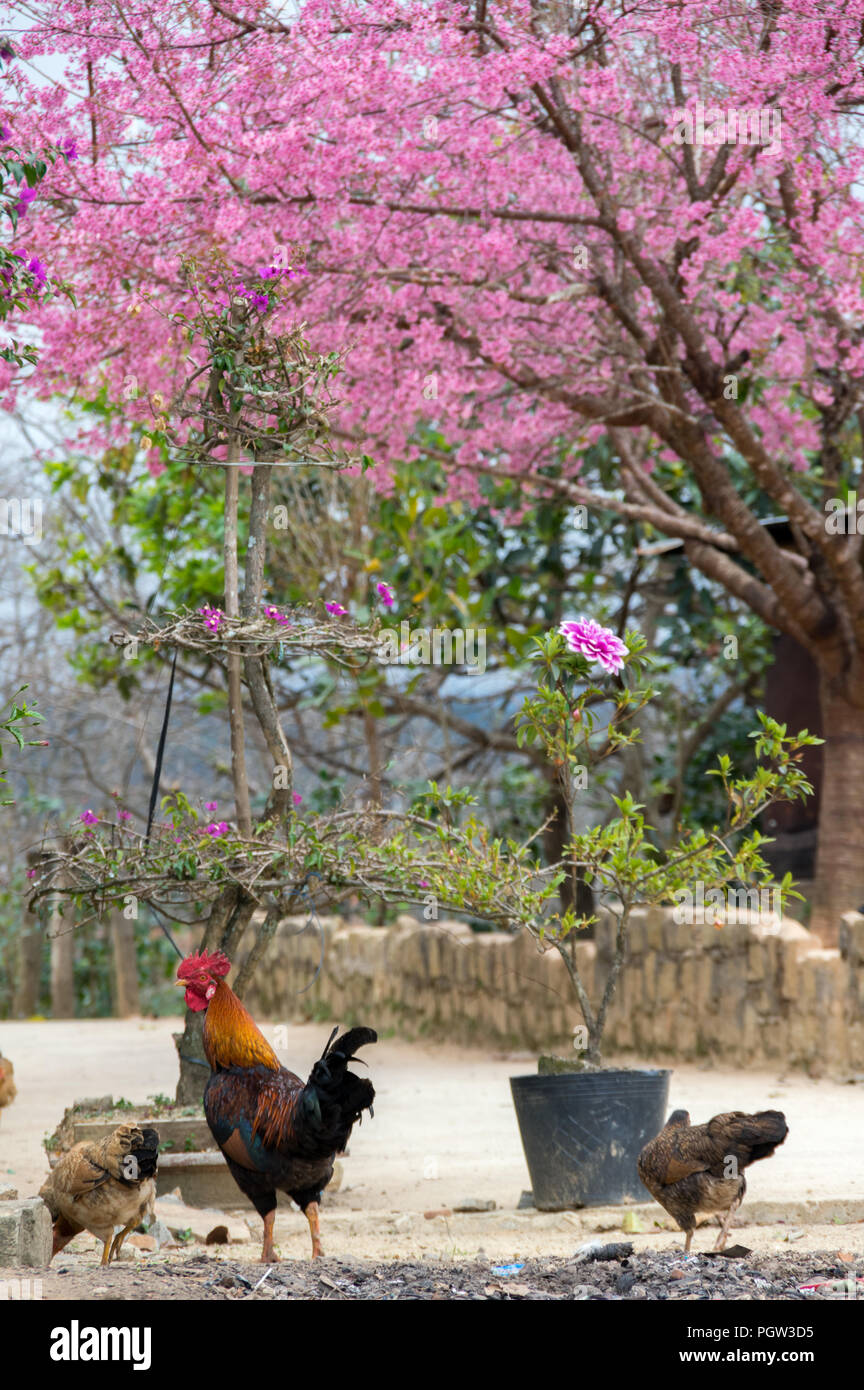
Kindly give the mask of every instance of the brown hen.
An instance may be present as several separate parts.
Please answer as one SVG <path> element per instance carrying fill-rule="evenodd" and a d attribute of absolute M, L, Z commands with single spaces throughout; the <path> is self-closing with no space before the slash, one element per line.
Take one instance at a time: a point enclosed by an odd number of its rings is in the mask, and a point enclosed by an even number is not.
<path fill-rule="evenodd" d="M 785 1116 L 776 1110 L 750 1114 L 732 1112 L 716 1116 L 704 1125 L 691 1126 L 689 1112 L 676 1109 L 658 1135 L 642 1149 L 637 1163 L 639 1175 L 644 1185 L 686 1233 L 685 1254 L 689 1252 L 698 1214 L 708 1215 L 725 1213 L 714 1250 L 724 1250 L 731 1221 L 745 1194 L 746 1184 L 743 1169 L 757 1160 L 771 1156 L 777 1146 L 783 1143 L 788 1132 Z"/>
<path fill-rule="evenodd" d="M 0 1054 L 0 1108 L 10 1105 L 15 1098 L 17 1092 L 14 1080 L 14 1068 L 12 1062 Z"/>
<path fill-rule="evenodd" d="M 148 1212 L 152 1214 L 156 1190 L 155 1175 L 157 1170 L 159 1135 L 155 1129 L 126 1124 L 118 1126 L 104 1141 L 81 1141 L 59 1159 L 40 1191 L 55 1224 L 52 1257 L 85 1228 L 103 1241 L 102 1266 L 118 1258 L 124 1239 L 142 1220 Z"/>

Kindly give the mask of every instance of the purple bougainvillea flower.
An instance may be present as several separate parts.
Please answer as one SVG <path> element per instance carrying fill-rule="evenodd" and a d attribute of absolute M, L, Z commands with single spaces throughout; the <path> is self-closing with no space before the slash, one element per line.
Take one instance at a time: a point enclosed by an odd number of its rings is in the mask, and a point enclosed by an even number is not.
<path fill-rule="evenodd" d="M 223 821 L 218 823 L 212 823 L 206 827 L 206 833 L 214 837 L 220 836 L 228 832 L 228 826 L 226 822 Z"/>
<path fill-rule="evenodd" d="M 419 886 L 422 888 L 428 888 L 429 886 L 428 882 L 426 881 L 420 881 Z"/>
<path fill-rule="evenodd" d="M 293 798 L 293 802 L 295 806 L 301 804 L 303 800 L 303 798 L 301 794 L 295 792 L 292 794 Z"/>
<path fill-rule="evenodd" d="M 26 876 L 29 880 L 37 876 L 37 871 L 34 867 L 26 871 Z"/>
<path fill-rule="evenodd" d="M 224 615 L 220 609 L 212 607 L 208 605 L 204 605 L 199 611 L 202 615 L 204 619 L 204 625 L 213 632 L 217 632 L 221 621 Z"/>
<path fill-rule="evenodd" d="M 87 809 L 80 815 L 80 821 L 86 825 L 90 826 L 98 824 L 98 818 L 92 810 Z"/>
<path fill-rule="evenodd" d="M 379 597 L 384 606 L 388 608 L 392 608 L 395 602 L 395 596 L 391 587 L 388 583 L 381 581 L 376 584 L 376 590 Z"/>
<path fill-rule="evenodd" d="M 127 811 L 122 809 L 118 809 L 117 814 L 119 820 L 124 821 L 128 821 L 132 819 L 131 813 Z"/>
<path fill-rule="evenodd" d="M 204 803 L 204 809 L 211 812 L 216 812 L 218 809 L 218 802 L 214 801 Z"/>
<path fill-rule="evenodd" d="M 342 616 L 347 615 L 347 609 L 337 602 L 328 602 L 324 604 L 326 610 L 333 615 L 338 616 Z"/>
<path fill-rule="evenodd" d="M 26 261 L 27 268 L 33 275 L 37 285 L 40 290 L 44 289 L 47 283 L 47 270 L 43 262 L 36 256 L 32 256 Z"/>
<path fill-rule="evenodd" d="M 585 656 L 590 662 L 600 664 L 608 673 L 615 674 L 623 668 L 628 652 L 626 645 L 613 631 L 583 617 L 576 621 L 566 621 L 561 624 L 558 630 L 565 638 L 567 645 L 572 652 Z"/>
<path fill-rule="evenodd" d="M 16 206 L 17 212 L 22 215 L 26 214 L 27 209 L 37 196 L 37 190 L 26 185 L 21 188 Z"/>
<path fill-rule="evenodd" d="M 78 160 L 77 142 L 71 137 L 65 137 L 59 143 L 59 148 L 69 163 Z"/>
<path fill-rule="evenodd" d="M 0 142 L 8 142 L 12 134 L 11 128 L 5 125 L 5 123 L 0 123 Z"/>

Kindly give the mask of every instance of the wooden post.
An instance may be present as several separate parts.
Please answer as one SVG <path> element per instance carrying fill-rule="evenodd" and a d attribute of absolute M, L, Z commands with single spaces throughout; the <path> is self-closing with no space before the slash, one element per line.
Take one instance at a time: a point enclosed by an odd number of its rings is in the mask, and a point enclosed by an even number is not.
<path fill-rule="evenodd" d="M 120 910 L 113 912 L 110 919 L 110 935 L 112 951 L 112 970 L 114 1013 L 116 1017 L 125 1018 L 141 1014 L 135 938 L 135 920 L 127 919 Z"/>

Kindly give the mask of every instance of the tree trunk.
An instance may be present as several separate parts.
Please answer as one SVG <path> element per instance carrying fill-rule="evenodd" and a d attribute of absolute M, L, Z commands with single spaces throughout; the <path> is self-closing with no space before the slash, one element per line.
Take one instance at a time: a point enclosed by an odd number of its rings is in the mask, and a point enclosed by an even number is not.
<path fill-rule="evenodd" d="M 205 1088 L 210 1076 L 210 1068 L 204 1057 L 203 1046 L 203 1025 L 206 1013 L 187 1010 L 184 1033 L 172 1035 L 177 1048 L 180 1065 L 180 1072 L 174 1100 L 179 1105 L 201 1105 Z"/>
<path fill-rule="evenodd" d="M 44 925 L 37 915 L 25 912 L 22 931 L 19 937 L 15 961 L 15 988 L 12 1017 L 28 1019 L 38 1012 L 44 935 Z"/>
<path fill-rule="evenodd" d="M 140 1000 L 134 925 L 134 921 L 126 918 L 118 911 L 112 914 L 110 922 L 110 933 L 112 954 L 114 1011 L 116 1017 L 126 1018 L 140 1014 Z"/>
<path fill-rule="evenodd" d="M 824 676 L 820 691 L 823 730 L 825 738 L 818 844 L 816 859 L 816 891 L 810 928 L 817 932 L 825 946 L 837 945 L 841 914 L 864 905 L 864 855 L 862 851 L 862 827 L 864 823 L 864 708 L 854 706 L 837 694 Z"/>
<path fill-rule="evenodd" d="M 74 932 L 67 916 L 61 917 L 58 911 L 53 910 L 50 929 L 51 944 L 51 1013 L 53 1018 L 75 1018 L 74 959 Z"/>

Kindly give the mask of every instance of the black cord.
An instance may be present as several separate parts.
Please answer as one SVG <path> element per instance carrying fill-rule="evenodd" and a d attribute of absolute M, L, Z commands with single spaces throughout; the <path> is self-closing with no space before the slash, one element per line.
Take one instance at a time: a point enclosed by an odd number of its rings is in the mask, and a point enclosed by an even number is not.
<path fill-rule="evenodd" d="M 167 732 L 170 715 L 178 652 L 175 648 L 172 664 L 165 709 L 156 756 L 156 760 L 149 804 L 147 827 L 144 839 L 145 846 L 148 844 L 157 800 Z"/>

